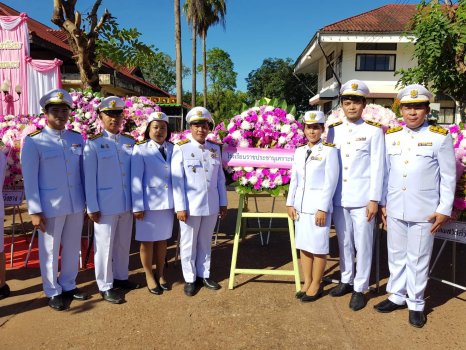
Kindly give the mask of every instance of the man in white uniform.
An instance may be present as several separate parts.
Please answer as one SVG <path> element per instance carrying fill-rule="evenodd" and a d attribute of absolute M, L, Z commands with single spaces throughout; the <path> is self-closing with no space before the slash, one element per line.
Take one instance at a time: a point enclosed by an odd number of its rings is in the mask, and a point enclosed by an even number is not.
<path fill-rule="evenodd" d="M 341 103 L 345 116 L 343 120 L 329 127 L 327 141 L 335 144 L 339 151 L 341 172 L 334 198 L 334 207 L 333 218 L 339 242 L 341 280 L 338 286 L 331 290 L 330 295 L 335 297 L 344 295 L 353 291 L 349 306 L 352 310 L 356 311 L 365 307 L 366 303 L 364 292 L 368 291 L 372 258 L 373 232 L 375 219 L 382 194 L 384 155 L 384 140 L 383 131 L 380 124 L 370 121 L 364 121 L 361 117 L 366 104 L 366 97 L 370 91 L 364 82 L 357 80 L 350 80 L 341 87 L 340 94 Z M 355 250 L 357 262 L 355 270 Z"/>
<path fill-rule="evenodd" d="M 220 146 L 205 139 L 209 132 L 209 124 L 212 124 L 212 117 L 208 110 L 202 107 L 195 107 L 189 111 L 186 117 L 191 133 L 188 139 L 179 142 L 175 145 L 171 162 L 174 205 L 177 217 L 180 221 L 180 253 L 185 284 L 184 292 L 188 296 L 194 296 L 196 289 L 195 283 L 197 278 L 207 288 L 215 290 L 220 288 L 219 284 L 210 278 L 211 244 L 213 232 L 218 217 L 223 218 L 227 211 L 227 198 L 225 180 L 221 160 L 221 151 Z"/>
<path fill-rule="evenodd" d="M 407 304 L 409 311 L 409 323 L 415 327 L 422 328 L 427 320 L 423 312 L 425 306 L 424 293 L 428 278 L 428 271 L 434 240 L 434 234 L 451 214 L 456 184 L 456 176 L 455 159 L 452 139 L 447 130 L 440 127 L 427 125 L 426 117 L 430 111 L 429 102 L 433 95 L 424 87 L 416 84 L 405 87 L 398 95 L 401 105 L 400 109 L 406 126 L 389 129 L 386 135 L 386 170 L 381 210 L 383 219 L 387 226 L 387 238 L 390 275 L 386 291 L 391 294 L 388 299 L 374 306 L 377 311 L 387 313 L 403 307 Z"/>
<path fill-rule="evenodd" d="M 94 238 L 95 270 L 98 287 L 103 299 L 111 303 L 120 304 L 126 300 L 114 288 L 133 289 L 139 288 L 138 284 L 128 280 L 129 256 L 132 232 L 133 218 L 131 208 L 130 163 L 132 151 L 135 141 L 132 137 L 120 133 L 123 117 L 124 100 L 113 96 L 103 99 L 98 106 L 99 116 L 104 127 L 104 131 L 89 138 L 84 149 L 85 186 L 88 216 L 94 223 Z"/>
<path fill-rule="evenodd" d="M 35 228 L 39 230 L 39 251 L 40 267 L 44 291 L 49 300 L 49 305 L 52 309 L 60 311 L 66 308 L 63 297 L 65 296 L 78 300 L 88 299 L 88 295 L 76 288 L 76 277 L 78 272 L 80 247 L 85 205 L 82 174 L 82 163 L 83 139 L 79 133 L 64 129 L 69 117 L 72 104 L 72 99 L 66 90 L 54 89 L 45 94 L 40 100 L 40 104 L 44 111 L 47 118 L 47 126 L 30 134 L 25 138 L 21 153 L 21 159 L 26 199 L 31 220 Z M 58 260 L 61 248 L 61 271 L 58 277 Z"/>

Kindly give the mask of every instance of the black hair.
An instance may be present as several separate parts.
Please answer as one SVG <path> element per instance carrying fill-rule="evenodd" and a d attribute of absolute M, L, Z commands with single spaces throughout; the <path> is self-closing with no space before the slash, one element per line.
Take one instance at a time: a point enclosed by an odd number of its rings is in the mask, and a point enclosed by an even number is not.
<path fill-rule="evenodd" d="M 48 112 L 48 109 L 52 106 L 63 105 L 67 107 L 71 112 L 71 107 L 67 104 L 63 102 L 64 103 L 49 103 L 45 105 L 43 109 L 45 111 L 43 112 Z"/>
<path fill-rule="evenodd" d="M 192 124 L 193 125 L 207 123 L 208 126 L 211 131 L 214 129 L 214 124 L 211 122 L 209 122 L 205 120 L 197 120 L 199 121 L 194 121 L 188 124 L 188 125 L 190 128 Z"/>
<path fill-rule="evenodd" d="M 144 140 L 146 140 L 150 139 L 149 133 L 150 129 L 150 125 L 153 124 L 151 123 L 157 120 L 151 120 L 153 121 L 149 122 L 144 132 Z M 165 141 L 169 141 L 172 132 L 170 128 L 169 123 L 166 122 L 167 126 L 167 136 L 165 140 Z"/>
<path fill-rule="evenodd" d="M 350 95 L 341 95 L 340 97 L 340 101 L 349 100 L 357 102 L 361 102 L 365 103 L 366 102 L 366 98 L 364 96 Z"/>

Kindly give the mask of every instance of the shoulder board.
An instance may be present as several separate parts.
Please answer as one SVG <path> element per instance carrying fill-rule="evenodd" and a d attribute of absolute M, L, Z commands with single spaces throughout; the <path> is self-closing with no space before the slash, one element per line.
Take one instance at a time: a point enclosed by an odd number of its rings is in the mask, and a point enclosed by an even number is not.
<path fill-rule="evenodd" d="M 42 132 L 42 129 L 39 129 L 33 132 L 28 134 L 29 137 L 32 137 L 37 135 Z"/>
<path fill-rule="evenodd" d="M 328 126 L 330 128 L 336 127 L 337 126 L 343 124 L 343 122 L 341 121 L 334 123 Z"/>
<path fill-rule="evenodd" d="M 93 135 L 87 138 L 90 140 L 94 140 L 99 138 L 103 136 L 103 135 L 102 133 L 98 133 L 98 134 Z"/>
<path fill-rule="evenodd" d="M 365 124 L 366 123 L 373 126 L 380 128 L 382 127 L 382 124 L 375 122 L 371 120 L 365 120 Z"/>
<path fill-rule="evenodd" d="M 122 134 L 120 135 L 128 138 L 132 140 L 134 140 L 134 139 L 131 135 L 127 134 Z"/>
<path fill-rule="evenodd" d="M 325 146 L 331 147 L 335 147 L 335 144 L 331 143 L 323 142 L 321 143 Z"/>
<path fill-rule="evenodd" d="M 81 135 L 81 133 L 72 129 L 68 130 L 68 131 Z"/>
<path fill-rule="evenodd" d="M 206 138 L 206 141 L 216 145 L 221 146 L 222 144 L 212 140 L 207 140 Z"/>
<path fill-rule="evenodd" d="M 448 134 L 448 130 L 443 128 L 444 127 L 436 126 L 430 126 L 429 129 L 432 132 L 437 133 L 442 135 L 446 135 Z"/>
<path fill-rule="evenodd" d="M 182 140 L 176 143 L 176 144 L 180 146 L 186 144 L 190 142 L 190 141 L 189 139 L 185 139 L 183 140 Z"/>
<path fill-rule="evenodd" d="M 394 133 L 402 130 L 403 128 L 402 126 L 398 126 L 398 127 L 389 128 L 386 132 L 386 134 Z"/>
<path fill-rule="evenodd" d="M 136 145 L 139 145 L 147 143 L 149 140 L 147 139 L 144 140 L 136 142 Z"/>

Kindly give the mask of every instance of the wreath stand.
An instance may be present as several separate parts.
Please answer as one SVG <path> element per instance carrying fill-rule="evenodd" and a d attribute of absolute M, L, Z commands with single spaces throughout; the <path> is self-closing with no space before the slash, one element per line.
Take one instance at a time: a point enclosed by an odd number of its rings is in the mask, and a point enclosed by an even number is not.
<path fill-rule="evenodd" d="M 295 281 L 296 291 L 299 291 L 301 288 L 299 268 L 294 236 L 294 222 L 289 218 L 287 213 L 269 213 L 247 212 L 247 208 L 245 206 L 245 199 L 251 198 L 268 196 L 270 195 L 258 194 L 247 194 L 249 195 L 240 194 L 239 201 L 232 257 L 229 281 L 229 289 L 233 289 L 234 285 L 235 275 L 240 274 L 267 275 L 273 275 L 294 276 Z M 283 270 L 257 269 L 237 268 L 237 260 L 240 237 L 242 232 L 250 231 L 250 229 L 246 228 L 246 220 L 249 218 L 256 218 L 259 220 L 262 218 L 267 218 L 271 219 L 278 218 L 286 218 L 288 221 L 288 229 L 290 237 L 290 244 L 293 266 L 293 270 Z M 266 231 L 283 231 L 283 228 L 275 228 L 269 227 Z"/>

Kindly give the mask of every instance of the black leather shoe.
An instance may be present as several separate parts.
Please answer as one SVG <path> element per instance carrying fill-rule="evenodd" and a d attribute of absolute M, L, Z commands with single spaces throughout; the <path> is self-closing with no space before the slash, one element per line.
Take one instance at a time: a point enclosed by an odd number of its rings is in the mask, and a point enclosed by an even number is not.
<path fill-rule="evenodd" d="M 317 300 L 322 296 L 323 292 L 323 287 L 321 286 L 317 292 L 316 294 L 312 295 L 307 295 L 305 292 L 304 294 L 301 298 L 301 302 L 313 302 Z"/>
<path fill-rule="evenodd" d="M 125 302 L 124 298 L 117 292 L 113 289 L 109 289 L 109 290 L 101 292 L 100 293 L 104 300 L 114 304 L 121 304 Z"/>
<path fill-rule="evenodd" d="M 212 290 L 216 290 L 221 289 L 221 286 L 216 282 L 209 278 L 203 278 L 203 285 L 207 288 Z"/>
<path fill-rule="evenodd" d="M 413 326 L 417 328 L 421 328 L 425 325 L 426 321 L 426 318 L 423 312 L 424 311 L 417 311 L 409 310 L 409 323 Z"/>
<path fill-rule="evenodd" d="M 150 293 L 155 295 L 159 295 L 163 294 L 163 290 L 158 284 L 156 287 L 151 289 L 152 288 L 147 287 Z"/>
<path fill-rule="evenodd" d="M 140 284 L 133 282 L 129 280 L 122 280 L 114 279 L 113 283 L 113 287 L 118 288 L 129 290 L 139 289 L 140 288 Z"/>
<path fill-rule="evenodd" d="M 88 294 L 82 291 L 77 288 L 74 289 L 69 291 L 67 291 L 63 292 L 63 295 L 69 298 L 76 300 L 83 301 L 89 299 L 90 297 Z"/>
<path fill-rule="evenodd" d="M 184 291 L 185 295 L 190 296 L 194 296 L 196 288 L 196 284 L 193 282 L 186 282 L 184 287 Z"/>
<path fill-rule="evenodd" d="M 301 299 L 306 293 L 303 291 L 298 291 L 300 292 L 296 292 L 295 297 L 297 299 Z"/>
<path fill-rule="evenodd" d="M 167 291 L 171 289 L 170 288 L 168 284 L 169 283 L 162 283 L 158 282 L 158 287 L 160 287 L 163 291 Z"/>
<path fill-rule="evenodd" d="M 347 283 L 339 283 L 337 286 L 332 289 L 329 293 L 332 297 L 339 297 L 347 294 L 353 292 L 353 286 Z"/>
<path fill-rule="evenodd" d="M 9 284 L 5 284 L 4 286 L 0 288 L 0 299 L 3 299 L 10 296 L 10 289 L 8 285 Z"/>
<path fill-rule="evenodd" d="M 394 303 L 388 299 L 387 299 L 383 301 L 375 305 L 374 304 L 374 309 L 379 312 L 382 313 L 389 313 L 398 309 L 401 309 L 405 307 L 405 305 L 399 305 L 395 303 Z"/>
<path fill-rule="evenodd" d="M 353 311 L 357 311 L 363 309 L 366 305 L 366 300 L 364 294 L 361 292 L 353 292 L 351 298 L 349 305 L 349 306 Z"/>
<path fill-rule="evenodd" d="M 49 300 L 48 305 L 53 309 L 57 311 L 62 311 L 66 308 L 63 301 L 62 294 L 55 296 L 49 298 Z"/>

